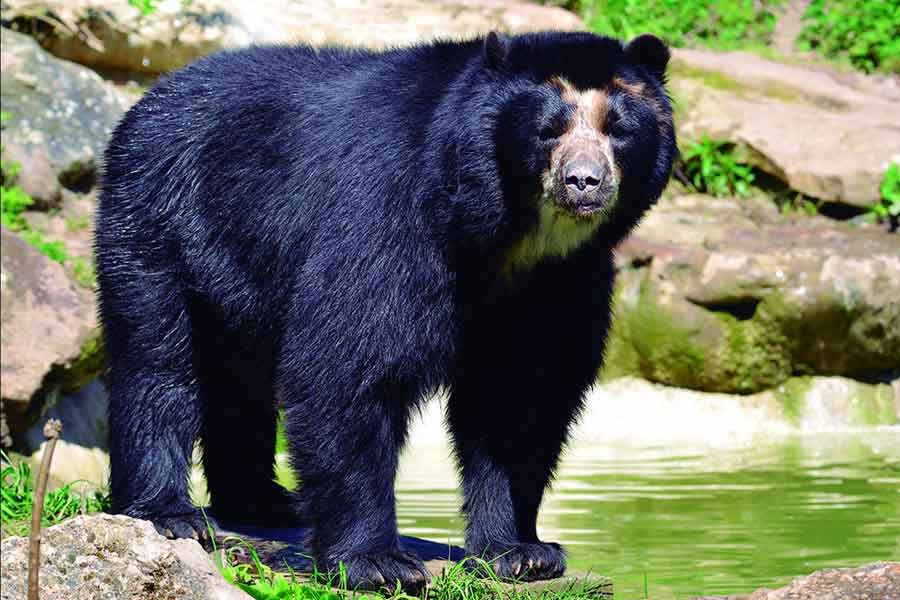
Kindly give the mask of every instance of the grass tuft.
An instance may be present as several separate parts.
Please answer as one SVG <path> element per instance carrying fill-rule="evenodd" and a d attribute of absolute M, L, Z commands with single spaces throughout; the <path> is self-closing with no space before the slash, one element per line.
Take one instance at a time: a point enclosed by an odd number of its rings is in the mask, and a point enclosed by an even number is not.
<path fill-rule="evenodd" d="M 28 535 L 30 528 L 31 508 L 34 497 L 34 483 L 30 465 L 24 461 L 14 464 L 7 454 L 0 450 L 0 519 L 0 525 L 4 535 Z M 111 505 L 107 493 L 97 491 L 85 494 L 76 492 L 77 481 L 62 486 L 46 494 L 42 514 L 42 527 L 49 527 L 73 516 L 106 510 Z"/>

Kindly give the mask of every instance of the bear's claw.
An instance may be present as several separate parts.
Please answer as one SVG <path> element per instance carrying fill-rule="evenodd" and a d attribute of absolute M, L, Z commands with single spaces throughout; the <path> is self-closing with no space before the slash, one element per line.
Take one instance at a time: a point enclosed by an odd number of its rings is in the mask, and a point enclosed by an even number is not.
<path fill-rule="evenodd" d="M 344 566 L 346 572 L 347 588 L 353 590 L 384 591 L 392 594 L 396 589 L 398 582 L 403 591 L 409 594 L 418 595 L 430 581 L 430 575 L 422 562 L 415 555 L 398 548 L 387 551 L 365 554 L 340 561 Z"/>
<path fill-rule="evenodd" d="M 215 531 L 215 523 L 211 518 L 205 517 L 198 511 L 175 515 L 155 516 L 150 519 L 158 533 L 169 539 L 191 538 L 197 540 L 205 547 L 211 546 L 211 541 L 209 531 L 210 526 Z"/>
<path fill-rule="evenodd" d="M 553 579 L 562 576 L 566 569 L 565 553 L 559 544 L 553 543 L 535 542 L 537 543 L 522 543 L 509 546 L 498 546 L 489 548 L 481 557 L 490 567 L 496 576 L 503 580 L 530 581 Z M 466 563 L 467 568 L 483 576 L 491 574 L 484 573 L 484 562 L 471 560 Z"/>

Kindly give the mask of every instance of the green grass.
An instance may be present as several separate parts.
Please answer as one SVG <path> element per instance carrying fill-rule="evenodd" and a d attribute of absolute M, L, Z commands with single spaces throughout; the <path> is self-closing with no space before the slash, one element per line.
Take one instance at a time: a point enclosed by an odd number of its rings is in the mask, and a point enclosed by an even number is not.
<path fill-rule="evenodd" d="M 895 0 L 812 0 L 803 16 L 805 26 L 798 39 L 798 47 L 802 50 L 813 50 L 828 58 L 849 62 L 856 69 L 869 73 L 879 70 L 898 73 L 900 69 L 900 3 Z"/>
<path fill-rule="evenodd" d="M 225 579 L 257 600 L 341 600 L 350 598 L 380 600 L 405 600 L 415 598 L 397 588 L 391 592 L 378 593 L 368 592 L 354 592 L 347 587 L 346 574 L 342 568 L 336 575 L 328 576 L 315 572 L 307 577 L 301 577 L 289 568 L 279 572 L 262 563 L 252 544 L 237 539 L 230 549 L 215 553 L 218 568 Z M 500 581 L 487 562 L 477 559 L 466 559 L 473 562 L 485 576 L 480 577 L 471 572 L 463 562 L 451 564 L 440 574 L 435 577 L 421 596 L 422 600 L 597 600 L 611 597 L 607 579 L 589 583 L 574 582 L 561 589 L 533 589 L 520 585 L 511 586 Z M 241 551 L 251 556 L 249 562 L 240 563 L 235 560 L 235 554 Z"/>
<path fill-rule="evenodd" d="M 600 34 L 628 39 L 642 33 L 652 33 L 661 37 L 674 46 L 699 46 L 720 49 L 736 49 L 754 46 L 762 48 L 771 42 L 776 20 L 774 9 L 782 4 L 782 0 L 726 0 L 716 3 L 700 0 L 584 0 L 580 6 L 582 16 L 590 29 Z"/>
<path fill-rule="evenodd" d="M 0 451 L 0 510 L 0 522 L 4 535 L 27 535 L 30 529 L 31 509 L 34 493 L 34 481 L 29 463 L 23 461 L 15 463 L 4 453 Z M 75 488 L 79 482 L 73 482 L 48 492 L 45 497 L 42 516 L 42 525 L 46 527 L 54 525 L 73 516 L 105 510 L 109 507 L 109 498 L 104 492 L 78 493 Z"/>

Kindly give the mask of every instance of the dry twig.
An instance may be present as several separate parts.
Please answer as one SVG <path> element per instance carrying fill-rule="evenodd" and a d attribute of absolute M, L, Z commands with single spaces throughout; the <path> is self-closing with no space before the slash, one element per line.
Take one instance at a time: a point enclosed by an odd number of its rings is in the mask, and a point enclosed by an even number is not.
<path fill-rule="evenodd" d="M 40 558 L 41 524 L 44 498 L 53 454 L 62 426 L 61 422 L 56 419 L 49 419 L 43 429 L 43 435 L 47 441 L 37 478 L 37 482 L 32 505 L 32 516 L 29 543 L 28 600 L 39 600 L 39 576 Z"/>

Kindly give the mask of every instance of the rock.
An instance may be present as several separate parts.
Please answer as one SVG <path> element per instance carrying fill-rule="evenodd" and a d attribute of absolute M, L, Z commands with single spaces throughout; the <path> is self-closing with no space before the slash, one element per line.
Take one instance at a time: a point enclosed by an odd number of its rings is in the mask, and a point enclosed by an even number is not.
<path fill-rule="evenodd" d="M 712 596 L 699 597 L 695 600 L 860 600 L 893 599 L 900 598 L 900 563 L 892 562 L 878 562 L 854 568 L 824 569 L 796 579 L 789 585 L 775 590 L 761 589 L 750 595 Z"/>
<path fill-rule="evenodd" d="M 29 0 L 9 0 L 4 2 L 3 19 L 25 31 L 35 31 L 45 48 L 57 56 L 96 68 L 121 73 L 153 76 L 170 71 L 214 51 L 257 43 L 298 42 L 378 47 L 407 44 L 424 39 L 469 36 L 492 29 L 515 32 L 542 29 L 581 29 L 581 22 L 574 14 L 557 7 L 543 6 L 519 0 L 456 0 L 452 2 L 430 2 L 426 0 L 316 0 L 300 3 L 288 3 L 278 0 L 260 0 L 252 3 L 235 0 L 195 0 L 188 4 L 176 1 L 161 2 L 154 14 L 144 17 L 125 0 L 48 0 L 36 3 Z M 55 29 L 34 17 L 36 13 L 51 17 L 59 26 Z"/>
<path fill-rule="evenodd" d="M 718 200 L 697 194 L 662 201 L 616 253 L 620 270 L 616 294 L 615 321 L 607 353 L 604 377 L 632 374 L 664 384 L 704 391 L 750 393 L 777 387 L 794 374 L 839 375 L 864 378 L 881 377 L 888 381 L 900 372 L 900 237 L 873 227 L 856 227 L 822 218 L 791 219 L 779 216 L 767 200 Z"/>
<path fill-rule="evenodd" d="M 40 580 L 41 600 L 146 600 L 168 598 L 207 600 L 245 600 L 251 597 L 224 581 L 200 545 L 194 540 L 168 540 L 157 533 L 150 522 L 119 516 L 98 514 L 76 517 L 42 531 Z M 4 600 L 24 600 L 26 593 L 28 550 L 28 538 L 11 537 L 2 540 L 2 572 L 0 576 Z"/>
<path fill-rule="evenodd" d="M 33 38 L 12 31 L 4 27 L 0 36 L 2 43 L 2 92 L 0 96 L 3 111 L 10 115 L 3 127 L 3 160 L 19 162 L 22 167 L 16 182 L 38 202 L 37 208 L 48 208 L 58 205 L 61 186 L 78 191 L 85 191 L 93 186 L 97 178 L 97 167 L 108 137 L 127 105 L 114 87 L 89 69 L 55 58 L 40 48 Z"/>
<path fill-rule="evenodd" d="M 67 484 L 72 484 L 75 490 L 82 494 L 96 490 L 104 490 L 108 489 L 109 473 L 109 456 L 103 449 L 96 447 L 86 447 L 59 439 L 55 448 L 48 481 L 48 489 L 52 490 Z M 33 473 L 38 473 L 47 442 L 43 442 L 33 454 L 27 458 Z M 64 430 L 68 427 L 64 423 Z"/>
<path fill-rule="evenodd" d="M 4 403 L 4 411 L 13 435 L 21 433 L 29 422 L 36 420 L 61 392 L 78 389 L 99 373 L 102 363 L 102 353 L 93 294 L 72 284 L 61 265 L 52 261 L 3 227 L 0 242 L 2 246 L 2 269 L 0 273 L 0 302 L 2 306 L 2 328 L 0 336 L 0 395 Z"/>
<path fill-rule="evenodd" d="M 733 142 L 745 149 L 751 162 L 784 182 L 791 188 L 813 197 L 867 208 L 880 200 L 879 185 L 890 162 L 900 160 L 900 129 L 896 124 L 900 98 L 899 86 L 877 85 L 878 78 L 846 77 L 833 71 L 779 63 L 747 53 L 677 49 L 671 67 L 672 90 L 679 107 L 675 118 L 683 141 L 704 135 Z"/>
<path fill-rule="evenodd" d="M 97 203 L 97 188 L 86 194 L 75 193 L 64 189 L 61 196 L 62 200 L 60 208 L 49 212 L 27 211 L 22 214 L 30 229 L 41 233 L 44 239 L 63 242 L 67 258 L 64 266 L 71 279 L 83 288 L 91 290 L 96 286 L 93 245 L 94 214 Z"/>

